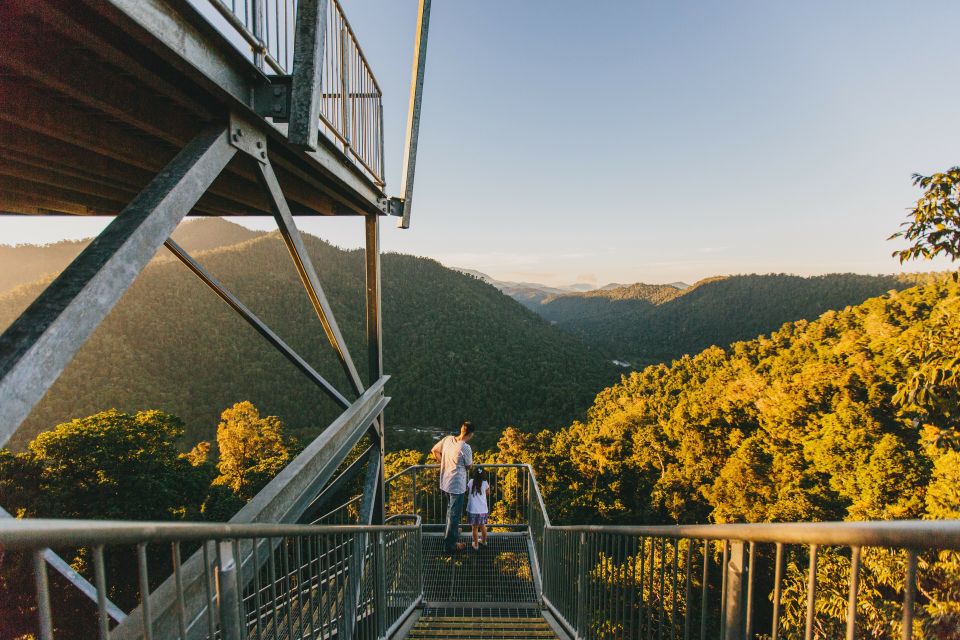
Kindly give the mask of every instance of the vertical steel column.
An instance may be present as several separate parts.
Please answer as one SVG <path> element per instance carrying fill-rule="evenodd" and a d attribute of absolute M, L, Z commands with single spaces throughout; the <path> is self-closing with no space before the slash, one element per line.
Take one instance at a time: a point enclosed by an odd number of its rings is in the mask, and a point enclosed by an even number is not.
<path fill-rule="evenodd" d="M 731 541 L 729 557 L 725 567 L 726 579 L 726 596 L 724 604 L 725 618 L 723 636 L 725 640 L 742 640 L 744 633 L 743 616 L 744 610 L 743 593 L 745 566 L 745 558 L 746 548 L 744 543 L 740 541 Z"/>
<path fill-rule="evenodd" d="M 403 199 L 402 218 L 397 222 L 400 228 L 409 228 L 415 173 L 424 79 L 431 4 L 431 0 L 420 0 L 418 12 L 417 28 L 408 111 L 408 116 L 400 191 Z"/>
<path fill-rule="evenodd" d="M 244 627 L 241 622 L 239 612 L 240 595 L 237 589 L 236 582 L 237 566 L 232 540 L 223 540 L 218 543 L 219 566 L 217 572 L 217 585 L 220 615 L 220 629 L 223 640 L 244 640 Z"/>
<path fill-rule="evenodd" d="M 318 141 L 320 112 L 321 108 L 321 87 L 325 41 L 327 32 L 328 0 L 299 0 L 297 7 L 292 74 L 290 116 L 288 128 L 288 140 L 292 144 L 305 149 L 316 150 Z"/>
<path fill-rule="evenodd" d="M 368 357 L 368 384 L 373 385 L 383 376 L 381 298 L 381 271 L 379 221 L 379 215 L 370 215 L 365 218 L 365 273 L 366 295 L 366 333 Z M 377 483 L 372 524 L 382 524 L 385 517 L 384 509 L 385 483 L 384 473 L 385 425 L 384 416 L 381 412 L 376 422 L 375 446 L 379 447 L 380 467 L 379 478 Z"/>

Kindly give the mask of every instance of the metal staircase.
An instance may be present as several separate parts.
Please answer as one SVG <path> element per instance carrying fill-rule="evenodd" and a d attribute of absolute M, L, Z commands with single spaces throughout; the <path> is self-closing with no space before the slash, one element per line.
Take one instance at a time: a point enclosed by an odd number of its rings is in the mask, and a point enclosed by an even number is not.
<path fill-rule="evenodd" d="M 541 615 L 520 616 L 480 614 L 467 616 L 439 615 L 429 612 L 421 616 L 406 637 L 412 640 L 422 640 L 444 638 L 471 640 L 532 640 L 538 638 L 557 639 L 556 633 Z"/>

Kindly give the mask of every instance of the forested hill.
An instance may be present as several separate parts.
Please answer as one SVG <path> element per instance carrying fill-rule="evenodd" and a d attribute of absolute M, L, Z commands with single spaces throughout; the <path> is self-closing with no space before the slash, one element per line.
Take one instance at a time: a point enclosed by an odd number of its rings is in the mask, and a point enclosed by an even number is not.
<path fill-rule="evenodd" d="M 46 245 L 0 245 L 0 293 L 34 281 L 42 277 L 60 272 L 89 244 L 88 240 L 63 241 Z M 191 220 L 179 226 L 172 238 L 189 252 L 193 252 L 232 245 L 264 234 L 218 218 L 209 219 Z M 162 250 L 160 255 L 164 257 L 166 250 Z"/>
<path fill-rule="evenodd" d="M 917 281 L 896 276 L 844 274 L 804 277 L 781 274 L 713 277 L 684 290 L 668 285 L 638 285 L 610 290 L 560 296 L 549 299 L 535 310 L 549 320 L 589 341 L 609 357 L 624 360 L 639 368 L 649 364 L 668 362 L 685 354 L 694 354 L 712 345 L 722 346 L 776 330 L 786 322 L 814 319 L 827 310 L 842 309 L 891 290 L 902 290 Z"/>
<path fill-rule="evenodd" d="M 587 408 L 599 390 L 615 380 L 614 367 L 576 338 L 548 324 L 493 287 L 427 259 L 391 254 L 383 255 L 384 361 L 391 378 L 387 393 L 394 398 L 387 410 L 388 426 L 450 427 L 469 418 L 495 439 L 503 425 L 545 426 L 565 424 Z M 23 446 L 33 435 L 68 419 L 115 407 L 122 410 L 161 409 L 186 420 L 188 442 L 212 438 L 221 411 L 239 400 L 251 400 L 264 414 L 279 415 L 290 429 L 314 433 L 337 413 L 333 404 L 178 262 L 163 259 L 149 265 L 16 435 L 14 446 Z M 195 254 L 209 270 L 344 393 L 349 389 L 278 234 L 267 234 L 230 247 Z M 343 251 L 309 235 L 305 239 L 343 333 L 361 372 L 365 369 L 363 252 Z M 0 327 L 6 327 L 43 288 L 40 282 L 0 295 Z M 394 431 L 389 446 L 409 443 Z"/>
<path fill-rule="evenodd" d="M 770 335 L 685 357 L 669 365 L 656 365 L 634 373 L 599 394 L 586 422 L 536 436 L 508 432 L 500 446 L 500 460 L 532 462 L 546 488 L 551 516 L 560 522 L 697 523 L 912 518 L 955 518 L 960 516 L 960 440 L 956 433 L 956 400 L 946 392 L 939 404 L 897 395 L 898 387 L 912 379 L 937 343 L 955 351 L 960 330 L 960 285 L 948 277 L 932 283 L 874 298 L 857 306 L 825 313 L 818 320 L 792 322 Z"/>

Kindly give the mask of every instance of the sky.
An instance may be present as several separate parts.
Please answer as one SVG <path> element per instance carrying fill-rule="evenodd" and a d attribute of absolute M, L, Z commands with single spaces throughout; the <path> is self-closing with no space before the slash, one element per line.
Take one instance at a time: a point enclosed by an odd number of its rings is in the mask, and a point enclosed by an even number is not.
<path fill-rule="evenodd" d="M 960 7 L 956 1 L 702 1 L 436 0 L 432 14 L 412 228 L 400 231 L 385 219 L 382 249 L 432 257 L 448 265 L 479 270 L 500 279 L 542 282 L 546 284 L 692 281 L 718 274 L 785 272 L 807 275 L 833 272 L 890 273 L 902 270 L 890 253 L 901 245 L 888 241 L 919 194 L 909 177 L 960 164 L 960 86 L 952 72 Z M 388 192 L 398 193 L 417 0 L 341 0 L 384 92 Z M 60 219 L 50 222 L 5 218 L 0 219 L 0 243 L 45 242 L 93 234 L 105 221 Z M 363 243 L 360 219 L 301 219 L 301 228 L 347 248 Z M 907 264 L 910 272 L 949 268 L 946 262 Z M 271 219 L 236 220 L 258 228 L 273 229 Z"/>

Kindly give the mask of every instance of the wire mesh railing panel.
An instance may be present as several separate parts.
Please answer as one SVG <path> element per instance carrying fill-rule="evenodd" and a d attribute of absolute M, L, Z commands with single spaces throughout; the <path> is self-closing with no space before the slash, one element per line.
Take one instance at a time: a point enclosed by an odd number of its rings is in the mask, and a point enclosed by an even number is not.
<path fill-rule="evenodd" d="M 354 497 L 327 512 L 323 515 L 314 520 L 311 524 L 318 525 L 352 525 L 359 524 L 359 519 L 362 496 L 354 496 Z"/>
<path fill-rule="evenodd" d="M 23 621 L 25 638 L 82 637 L 173 638 L 177 637 L 270 639 L 350 637 L 371 640 L 384 637 L 421 601 L 421 539 L 419 526 L 379 526 L 231 525 L 48 521 L 12 521 L 0 525 L 0 544 L 5 557 L 18 556 L 25 571 L 32 568 L 35 626 Z M 59 597 L 60 587 L 52 588 L 43 551 L 50 547 L 69 550 L 67 557 L 92 558 L 97 607 L 92 609 Z M 112 621 L 106 594 L 121 597 L 120 603 L 131 613 Z"/>
<path fill-rule="evenodd" d="M 577 638 L 594 639 L 634 638 L 721 638 L 725 640 L 804 638 L 954 638 L 960 637 L 960 589 L 956 588 L 960 574 L 956 569 L 960 539 L 960 522 L 895 522 L 685 526 L 675 527 L 546 527 L 543 554 L 543 602 Z"/>
<path fill-rule="evenodd" d="M 382 92 L 354 33 L 338 0 L 328 0 L 323 41 L 323 62 L 319 80 L 320 112 L 319 130 L 330 143 L 347 157 L 368 177 L 381 188 L 385 185 L 383 153 Z M 257 67 L 265 72 L 288 75 L 294 71 L 294 42 L 298 4 L 297 0 L 207 0 L 222 19 L 212 21 L 230 40 L 239 45 Z M 203 0 L 191 0 L 197 4 Z"/>
<path fill-rule="evenodd" d="M 445 523 L 447 507 L 446 497 L 439 487 L 439 465 L 414 465 L 387 480 L 385 509 L 388 515 L 409 513 L 419 515 L 424 525 L 436 527 Z M 486 469 L 490 490 L 488 499 L 489 517 L 488 525 L 491 530 L 506 529 L 522 529 L 528 527 L 531 510 L 531 477 L 528 465 L 510 464 L 483 464 L 474 466 Z"/>

